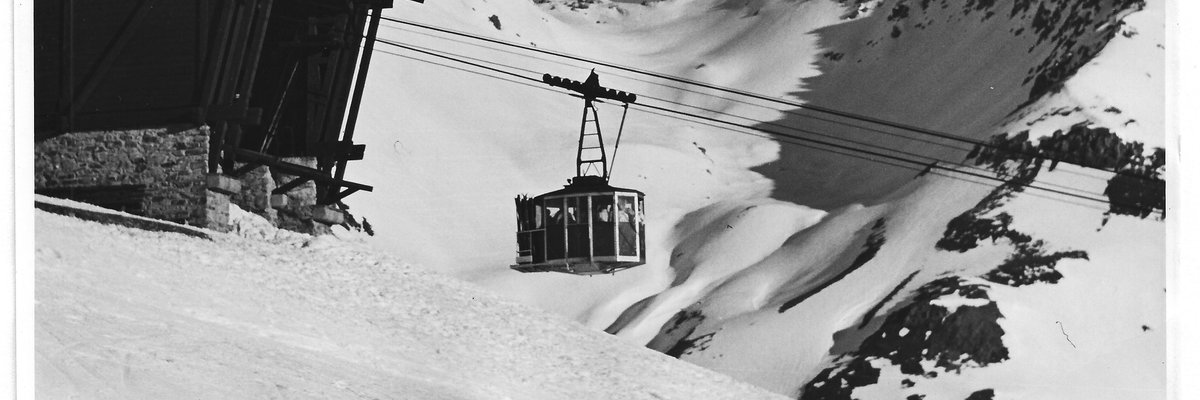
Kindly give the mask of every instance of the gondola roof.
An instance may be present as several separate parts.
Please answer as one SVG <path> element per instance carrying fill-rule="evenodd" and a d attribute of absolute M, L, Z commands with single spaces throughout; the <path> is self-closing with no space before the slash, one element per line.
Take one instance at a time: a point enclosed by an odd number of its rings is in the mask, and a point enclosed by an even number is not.
<path fill-rule="evenodd" d="M 573 178 L 570 184 L 566 185 L 562 189 L 536 196 L 535 199 L 542 199 L 548 197 L 554 197 L 575 194 L 593 193 L 614 192 L 636 193 L 640 196 L 644 196 L 643 192 L 633 189 L 614 187 L 608 184 L 607 180 L 602 177 L 596 176 L 581 176 Z"/>

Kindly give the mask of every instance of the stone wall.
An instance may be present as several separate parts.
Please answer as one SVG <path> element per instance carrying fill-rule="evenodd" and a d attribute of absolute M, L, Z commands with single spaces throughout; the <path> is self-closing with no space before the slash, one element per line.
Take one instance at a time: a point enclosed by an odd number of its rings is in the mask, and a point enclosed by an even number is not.
<path fill-rule="evenodd" d="M 209 128 L 205 126 L 172 126 L 155 128 L 68 133 L 35 143 L 34 161 L 35 167 L 35 187 L 38 192 L 71 193 L 114 187 L 144 187 L 139 214 L 149 217 L 221 230 L 227 230 L 227 210 L 220 207 L 221 203 L 228 204 L 228 196 L 208 190 L 206 181 Z"/>
<path fill-rule="evenodd" d="M 271 204 L 271 191 L 295 178 L 260 165 L 238 178 L 220 177 L 215 185 L 206 172 L 210 132 L 207 126 L 176 126 L 157 128 L 69 133 L 35 143 L 35 187 L 38 192 L 78 200 L 112 208 L 108 203 L 138 203 L 125 211 L 154 218 L 225 231 L 229 231 L 229 207 L 231 203 L 263 217 L 280 228 L 311 234 L 330 234 L 329 224 L 313 220 L 313 209 L 316 204 L 316 186 L 311 180 L 288 192 L 286 204 L 276 207 Z M 315 168 L 317 159 L 311 157 L 293 157 L 283 161 Z"/>

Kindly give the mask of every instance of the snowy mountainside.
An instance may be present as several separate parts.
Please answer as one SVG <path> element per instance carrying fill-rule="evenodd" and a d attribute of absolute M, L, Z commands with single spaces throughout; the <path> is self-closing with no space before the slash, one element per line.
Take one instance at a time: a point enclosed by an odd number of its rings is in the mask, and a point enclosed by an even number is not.
<path fill-rule="evenodd" d="M 230 398 L 605 399 L 775 398 L 779 396 L 556 317 L 496 297 L 471 285 L 405 265 L 395 258 L 365 249 L 354 235 L 314 237 L 271 230 L 265 220 L 234 207 L 240 235 L 209 232 L 209 239 L 108 225 L 38 211 L 36 239 L 36 385 L 39 398 L 137 399 L 142 398 Z M 91 206 L 39 196 L 38 200 L 81 209 Z"/>
<path fill-rule="evenodd" d="M 1060 86 L 1077 69 L 1101 49 L 1122 25 L 1120 18 L 1141 8 L 1139 1 L 995 1 L 891 0 L 878 2 L 871 13 L 814 31 L 821 39 L 820 74 L 804 79 L 803 90 L 792 94 L 811 104 L 894 122 L 979 139 L 993 135 L 1008 116 Z M 869 202 L 898 188 L 912 173 L 908 170 L 796 146 L 787 146 L 778 159 L 753 169 L 776 181 L 774 196 L 819 208 L 837 207 L 853 202 Z M 971 147 L 950 141 L 922 142 L 861 128 L 862 123 L 851 121 L 855 126 L 814 120 L 812 112 L 791 112 L 775 123 L 828 133 L 846 139 L 945 160 L 960 161 Z M 862 182 L 847 187 L 845 181 Z"/>
<path fill-rule="evenodd" d="M 445 70 L 425 63 L 383 58 L 371 77 L 390 89 L 368 92 L 364 141 L 396 152 L 364 161 L 363 181 L 392 180 L 410 185 L 350 200 L 355 212 L 385 223 L 373 245 L 414 254 L 420 262 L 479 283 L 504 296 L 561 314 L 657 350 L 793 397 L 908 399 L 1017 398 L 1161 398 L 1165 371 L 1163 223 L 1155 219 L 1106 214 L 1106 205 L 1020 186 L 1021 182 L 1104 197 L 1112 174 L 1063 164 L 1051 169 L 1039 162 L 987 159 L 963 143 L 913 141 L 815 119 L 810 111 L 761 107 L 630 79 L 624 73 L 597 68 L 605 85 L 872 144 L 956 162 L 974 154 L 962 169 L 1014 181 L 1010 185 L 938 170 L 928 174 L 726 132 L 694 123 L 632 112 L 613 183 L 648 192 L 650 263 L 610 277 L 516 274 L 503 268 L 512 260 L 511 194 L 541 193 L 570 172 L 579 105 L 541 90 Z M 1097 1 L 734 1 L 550 2 L 457 2 L 401 8 L 396 14 L 477 33 L 872 116 L 984 140 L 1019 137 L 1036 145 L 1056 131 L 1142 142 L 1145 156 L 1163 143 L 1163 2 Z M 591 66 L 523 57 L 396 31 L 433 46 L 556 75 L 585 74 Z M 399 70 L 434 79 L 420 80 L 383 72 Z M 1080 153 L 1106 153 L 1107 148 L 1072 149 Z"/>
<path fill-rule="evenodd" d="M 407 259 L 484 285 L 508 297 L 575 318 L 601 330 L 631 304 L 661 290 L 674 279 L 668 265 L 676 234 L 669 229 L 690 213 L 721 200 L 760 199 L 769 195 L 772 182 L 748 169 L 775 158 L 779 145 L 768 138 L 738 135 L 643 112 L 631 111 L 614 165 L 613 185 L 641 189 L 648 195 L 649 255 L 655 268 L 637 268 L 612 276 L 593 278 L 543 274 L 516 274 L 505 267 L 513 262 L 513 195 L 542 193 L 559 188 L 572 175 L 580 105 L 575 99 L 545 89 L 502 81 L 388 54 L 374 58 L 356 139 L 366 143 L 372 154 L 347 172 L 357 180 L 380 183 L 370 195 L 346 200 L 353 212 L 380 228 L 372 246 L 406 255 Z M 793 63 L 794 55 L 772 51 L 769 42 L 815 44 L 815 38 L 795 26 L 815 26 L 836 21 L 841 9 L 835 3 L 811 2 L 788 8 L 786 2 L 771 2 L 777 13 L 760 15 L 776 23 L 761 26 L 743 18 L 740 10 L 713 9 L 718 0 L 681 3 L 661 2 L 628 5 L 629 15 L 648 15 L 645 24 L 621 27 L 559 15 L 531 2 L 448 1 L 428 4 L 399 4 L 389 15 L 555 50 L 560 50 L 783 95 L 802 77 L 817 73 L 810 63 Z M 385 22 L 380 36 L 535 71 L 582 79 L 595 65 L 549 61 L 431 37 L 424 32 Z M 630 74 L 598 68 L 602 85 L 673 100 L 699 98 L 718 109 L 741 110 L 761 118 L 774 118 L 779 113 L 645 82 Z M 610 133 L 619 121 L 620 108 L 600 105 L 601 123 Z M 754 47 L 761 55 L 725 56 L 727 43 L 733 49 Z M 380 45 L 381 50 L 417 58 L 414 54 Z M 774 58 L 772 69 L 749 60 Z M 500 22 L 500 30 L 488 19 L 494 14 Z M 655 31 L 654 36 L 638 33 L 639 29 Z M 696 54 L 708 54 L 709 59 L 695 60 Z"/>
<path fill-rule="evenodd" d="M 1011 213 L 1018 231 L 1044 243 L 1033 255 L 1020 250 L 1025 244 L 980 238 L 975 248 L 962 253 L 935 249 L 947 229 L 946 209 L 970 209 L 971 202 L 987 195 L 972 183 L 953 181 L 931 184 L 901 201 L 838 212 L 789 240 L 781 249 L 731 278 L 670 320 L 649 346 L 782 393 L 798 394 L 803 384 L 807 398 L 885 398 L 900 392 L 940 398 L 964 398 L 974 390 L 993 389 L 1004 398 L 1160 398 L 1165 354 L 1162 253 L 1163 230 L 1160 223 L 1128 217 L 1116 218 L 1099 231 L 1099 211 L 1074 207 L 1046 207 L 1045 200 L 1025 194 L 990 212 Z M 839 386 L 840 370 L 870 375 L 872 369 L 853 367 L 864 363 L 892 378 L 847 385 L 843 392 L 831 393 L 814 389 Z M 1017 283 L 993 272 L 1011 261 L 1036 264 L 1020 271 L 1042 279 Z M 1071 227 L 1039 227 L 1038 221 L 1074 220 L 1093 222 Z M 978 193 L 979 197 L 957 196 L 941 201 L 930 201 L 949 189 Z M 963 280 L 989 297 L 959 293 Z M 903 331 L 916 332 L 913 341 L 888 342 L 888 335 L 904 337 Z M 1095 367 L 1114 375 L 1097 381 Z M 988 309 L 990 320 L 972 314 Z M 1052 363 L 1042 356 L 1056 348 Z M 1093 365 L 1097 358 L 1109 360 L 1102 366 Z M 996 353 L 975 356 L 989 347 Z M 1080 347 L 1082 336 L 1093 344 Z"/>
<path fill-rule="evenodd" d="M 1107 52 L 1080 67 L 1076 74 L 1056 91 L 1038 100 L 1035 105 L 1024 109 L 1011 117 L 1021 129 L 1032 129 L 1031 136 L 1038 137 L 1050 135 L 1052 130 L 1082 122 L 1092 123 L 1114 129 L 1122 138 L 1141 142 L 1149 147 L 1165 147 L 1165 96 L 1166 54 L 1164 21 L 1165 3 L 1152 1 L 1146 3 L 1144 10 L 1125 16 L 1117 26 L 1117 36 L 1107 43 Z"/>
<path fill-rule="evenodd" d="M 1161 398 L 1164 380 L 1165 336 L 1153 331 L 1163 327 L 1163 225 L 1152 219 L 1120 218 L 1121 226 L 1103 225 L 1103 211 L 1045 199 L 1033 190 L 1005 193 L 1004 186 L 988 192 L 984 186 L 928 176 L 909 183 L 880 204 L 866 208 L 850 207 L 795 235 L 779 251 L 740 272 L 672 318 L 650 342 L 650 347 L 733 375 L 782 393 L 801 394 L 803 398 L 891 398 L 899 393 L 914 398 L 965 398 L 978 391 L 1006 398 Z M 1041 173 L 1034 182 L 1041 185 L 1068 185 L 1101 194 L 1105 189 L 1105 178 L 1093 179 L 1097 172 L 1078 169 Z M 1076 323 L 1110 334 L 1092 338 L 1102 345 L 1080 350 L 1072 340 L 1048 345 L 1043 338 L 1031 339 L 1031 333 L 1048 334 L 1058 327 L 1061 338 Z M 1080 120 L 1007 121 L 997 113 L 995 131 L 1024 129 L 1065 130 Z M 1160 86 L 1151 83 L 1109 95 L 1136 99 L 1161 97 Z M 1088 74 L 1125 60 L 1128 55 L 1113 51 L 1096 59 L 1084 69 Z M 1019 110 L 1025 115 L 1052 112 L 1045 104 L 1062 101 L 1062 90 L 1045 101 Z M 1105 91 L 1084 78 L 1065 81 L 1067 90 Z M 1050 366 L 1041 356 L 1047 348 L 1064 349 L 1054 360 L 1073 367 Z M 1111 107 L 1094 99 L 1071 99 L 1094 113 Z M 958 221 L 985 223 L 981 231 L 962 230 Z M 1014 295 L 995 300 L 995 293 L 1024 293 L 1036 287 L 1040 296 Z M 877 106 L 920 107 L 909 102 L 893 102 Z M 1157 109 L 1140 115 L 1155 122 Z M 1092 366 L 1097 358 L 1110 359 L 1103 367 Z M 817 163 L 817 168 L 839 170 L 834 165 Z M 1070 285 L 1071 279 L 1088 281 L 1086 285 Z M 1054 304 L 1046 313 L 1032 311 Z M 1136 131 L 1125 139 L 1141 139 Z M 1120 342 L 1119 350 L 1105 345 Z"/>

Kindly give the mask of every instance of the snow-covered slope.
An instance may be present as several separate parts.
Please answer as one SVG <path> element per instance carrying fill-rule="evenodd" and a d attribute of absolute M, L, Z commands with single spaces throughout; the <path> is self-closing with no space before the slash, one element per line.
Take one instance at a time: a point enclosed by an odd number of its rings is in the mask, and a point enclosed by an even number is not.
<path fill-rule="evenodd" d="M 267 229 L 253 215 L 233 209 L 241 218 L 240 232 L 251 239 L 208 231 L 211 239 L 101 224 L 38 211 L 36 247 L 36 389 L 40 399 L 285 398 L 341 399 L 380 398 L 433 399 L 613 399 L 778 398 L 773 394 L 565 320 L 501 299 L 474 286 L 405 265 L 393 257 L 368 251 L 352 235 L 312 237 Z M 77 203 L 38 198 L 42 201 L 87 208 Z"/>
<path fill-rule="evenodd" d="M 850 390 L 865 383 L 853 383 L 842 395 L 877 399 L 922 394 L 935 398 L 965 398 L 975 390 L 993 389 L 1004 398 L 1161 398 L 1165 375 L 1163 235 L 1161 223 L 1128 217 L 1116 217 L 1101 231 L 1099 212 L 1079 207 L 1046 207 L 1045 200 L 1025 194 L 983 214 L 1007 213 L 1013 217 L 1012 230 L 1046 242 L 1032 253 L 1006 238 L 969 241 L 975 248 L 962 252 L 939 249 L 949 221 L 945 210 L 968 210 L 985 194 L 972 184 L 938 178 L 902 200 L 867 208 L 852 207 L 833 214 L 816 226 L 798 233 L 776 252 L 732 277 L 667 323 L 649 346 L 783 393 L 798 393 L 802 385 L 839 385 L 837 371 L 856 361 L 866 361 L 884 371 L 868 392 Z M 1002 264 L 1032 264 L 1014 276 L 1034 275 L 1032 280 L 1010 280 L 1011 276 L 995 272 Z M 958 285 L 975 284 L 986 297 L 965 301 Z M 943 196 L 947 191 L 978 192 L 978 197 Z M 1049 226 L 1041 221 L 1087 221 L 1091 223 Z M 923 360 L 924 369 L 905 369 L 909 360 Z M 916 341 L 888 341 L 911 331 Z M 828 391 L 810 398 L 842 398 Z M 933 362 L 944 359 L 949 363 L 933 368 Z M 988 307 L 990 314 L 972 315 Z"/>

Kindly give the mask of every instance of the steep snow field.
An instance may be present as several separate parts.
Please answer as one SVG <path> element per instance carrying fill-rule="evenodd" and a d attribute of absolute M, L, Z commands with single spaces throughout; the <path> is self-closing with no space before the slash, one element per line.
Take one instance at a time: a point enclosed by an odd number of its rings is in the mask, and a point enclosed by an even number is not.
<path fill-rule="evenodd" d="M 613 399 L 778 398 L 768 392 L 565 320 L 501 299 L 474 286 L 423 271 L 363 247 L 354 234 L 314 237 L 273 230 L 257 217 L 234 208 L 239 234 L 207 233 L 211 239 L 100 224 L 37 210 L 36 265 L 36 378 L 38 398 L 141 399 L 182 398 L 234 399 L 295 398 L 333 399 L 386 398 L 427 399 Z M 87 205 L 40 197 L 38 201 L 90 209 Z"/>

